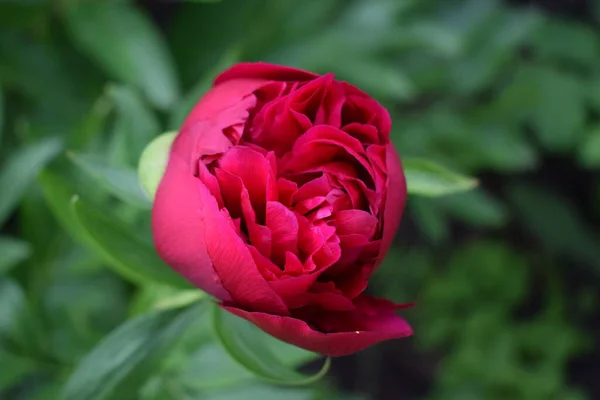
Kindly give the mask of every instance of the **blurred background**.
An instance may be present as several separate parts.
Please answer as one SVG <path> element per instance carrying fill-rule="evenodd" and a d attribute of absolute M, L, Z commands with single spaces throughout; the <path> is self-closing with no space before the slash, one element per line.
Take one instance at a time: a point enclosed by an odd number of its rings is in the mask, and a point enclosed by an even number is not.
<path fill-rule="evenodd" d="M 89 154 L 113 167 L 134 169 L 141 151 L 154 136 L 177 127 L 218 71 L 240 60 L 263 60 L 329 73 L 359 86 L 388 107 L 394 121 L 392 137 L 402 156 L 422 156 L 479 180 L 476 190 L 442 197 L 411 197 L 395 246 L 368 290 L 398 301 L 416 301 L 418 306 L 404 313 L 417 332 L 412 338 L 384 343 L 350 357 L 336 359 L 325 381 L 308 389 L 280 389 L 256 383 L 238 392 L 209 392 L 210 380 L 236 369 L 214 352 L 190 353 L 157 370 L 138 397 L 145 399 L 339 399 L 409 400 L 600 399 L 600 29 L 600 0 L 264 0 L 166 1 L 0 0 L 0 383 L 0 399 L 56 399 L 72 368 L 98 341 L 148 301 L 148 295 L 114 272 L 75 227 L 66 207 L 72 193 L 109 208 L 124 230 L 148 231 L 147 211 L 132 211 L 80 172 L 91 164 L 74 154 Z"/>

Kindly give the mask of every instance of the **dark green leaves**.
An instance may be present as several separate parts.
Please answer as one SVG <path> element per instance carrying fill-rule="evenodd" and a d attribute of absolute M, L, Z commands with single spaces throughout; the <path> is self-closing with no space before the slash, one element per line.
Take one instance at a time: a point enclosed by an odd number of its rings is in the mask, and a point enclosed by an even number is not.
<path fill-rule="evenodd" d="M 580 215 L 574 204 L 557 193 L 539 187 L 534 189 L 527 185 L 511 185 L 509 192 L 509 197 L 516 206 L 517 213 L 527 232 L 536 237 L 546 250 L 551 254 L 561 254 L 589 265 L 596 274 L 600 274 L 600 266 L 597 262 L 600 258 L 600 248 L 598 244 L 600 239 L 597 234 Z"/>
<path fill-rule="evenodd" d="M 181 100 L 179 104 L 174 109 L 170 118 L 170 128 L 176 130 L 182 125 L 187 115 L 192 109 L 194 106 L 211 87 L 216 76 L 220 73 L 225 70 L 238 61 L 240 55 L 238 49 L 234 49 L 225 53 L 214 68 L 204 74 L 201 78 Z"/>
<path fill-rule="evenodd" d="M 27 242 L 6 236 L 0 236 L 0 275 L 7 272 L 16 265 L 28 258 L 32 251 L 31 247 Z"/>
<path fill-rule="evenodd" d="M 186 288 L 191 286 L 163 262 L 156 253 L 151 242 L 143 239 L 136 233 L 135 229 L 111 217 L 110 213 L 95 208 L 79 199 L 74 199 L 72 206 L 73 215 L 89 244 L 97 253 L 103 257 L 114 270 L 128 280 L 141 284 L 150 281 Z"/>
<path fill-rule="evenodd" d="M 42 329 L 32 311 L 24 292 L 16 281 L 6 278 L 0 278 L 0 342 L 6 349 L 18 351 L 21 354 L 27 354 L 27 355 L 39 353 L 44 339 Z"/>
<path fill-rule="evenodd" d="M 4 365 L 10 365 L 10 368 L 6 368 L 0 376 L 0 391 L 11 386 L 11 385 L 17 383 L 25 374 L 35 371 L 36 367 L 35 362 L 27 358 L 17 356 L 9 352 L 0 349 L 0 359 Z"/>
<path fill-rule="evenodd" d="M 171 57 L 164 41 L 157 30 L 142 12 L 127 2 L 117 1 L 101 1 L 99 2 L 75 2 L 68 7 L 65 18 L 72 39 L 78 47 L 96 61 L 110 75 L 124 82 L 141 89 L 155 106 L 161 108 L 170 108 L 179 98 L 179 85 Z"/>
<path fill-rule="evenodd" d="M 4 95 L 2 91 L 2 87 L 0 85 L 0 147 L 1 149 L 2 137 L 3 133 L 5 116 L 5 112 Z"/>
<path fill-rule="evenodd" d="M 586 116 L 584 87 L 576 77 L 566 73 L 547 68 L 539 68 L 531 71 L 531 78 L 535 84 L 538 95 L 538 100 L 532 111 L 532 122 L 539 140 L 549 151 L 563 151 L 572 149 L 582 134 Z"/>
<path fill-rule="evenodd" d="M 136 398 L 139 390 L 152 374 L 158 370 L 163 359 L 185 333 L 186 329 L 206 311 L 208 305 L 203 302 L 186 309 L 178 309 L 161 312 L 152 312 L 130 320 L 123 324 L 104 339 L 81 361 L 67 383 L 61 400 L 99 400 Z"/>
<path fill-rule="evenodd" d="M 534 44 L 537 54 L 544 59 L 550 61 L 571 61 L 584 66 L 592 65 L 599 54 L 598 49 L 599 43 L 597 35 L 593 28 L 573 21 L 567 21 L 559 19 L 549 19 L 536 34 L 534 38 Z"/>
<path fill-rule="evenodd" d="M 152 139 L 161 132 L 160 124 L 155 115 L 148 107 L 143 98 L 139 95 L 137 91 L 129 87 L 110 84 L 106 89 L 106 95 L 115 107 L 116 118 L 110 143 L 110 151 L 109 158 L 117 165 L 132 166 L 136 164 L 143 149 Z"/>
<path fill-rule="evenodd" d="M 84 241 L 80 226 L 74 218 L 70 208 L 70 202 L 72 197 L 75 193 L 73 187 L 68 184 L 64 178 L 57 174 L 47 170 L 41 172 L 38 178 L 46 203 L 61 226 L 75 239 L 80 241 Z"/>
<path fill-rule="evenodd" d="M 307 361 L 318 356 L 317 355 L 282 342 L 266 334 L 254 325 L 215 306 L 213 322 L 217 337 L 229 355 L 244 367 L 262 379 L 278 384 L 295 385 L 307 384 L 318 380 L 327 373 L 330 363 L 330 358 L 326 359 L 322 369 L 316 374 L 312 376 L 306 376 L 297 372 L 292 366 L 302 360 Z"/>
<path fill-rule="evenodd" d="M 14 152 L 2 166 L 0 173 L 0 188 L 2 188 L 0 195 L 0 226 L 5 221 L 35 178 L 40 169 L 59 153 L 62 144 L 56 139 L 46 139 L 24 147 Z"/>
<path fill-rule="evenodd" d="M 426 196 L 440 196 L 471 189 L 476 186 L 477 181 L 473 179 L 448 170 L 438 164 L 426 159 L 411 158 L 405 157 L 402 161 L 406 178 L 408 191 L 411 194 Z"/>

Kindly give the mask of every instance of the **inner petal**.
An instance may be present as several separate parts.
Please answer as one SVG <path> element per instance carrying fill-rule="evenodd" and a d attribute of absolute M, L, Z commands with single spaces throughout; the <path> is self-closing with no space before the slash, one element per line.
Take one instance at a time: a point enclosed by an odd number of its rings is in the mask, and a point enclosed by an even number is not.
<path fill-rule="evenodd" d="M 335 128 L 323 125 L 319 125 L 312 128 L 299 138 L 295 144 L 285 166 L 286 173 L 296 174 L 334 162 L 342 162 L 349 163 L 355 166 L 359 172 L 359 177 L 364 181 L 372 185 L 374 172 L 366 153 L 361 143 L 356 139 L 350 136 L 346 133 Z"/>
<path fill-rule="evenodd" d="M 270 162 L 263 155 L 256 151 L 247 147 L 235 146 L 230 149 L 218 162 L 219 168 L 230 173 L 240 178 L 243 185 L 248 191 L 252 205 L 256 212 L 259 221 L 263 221 L 265 212 L 264 208 L 267 200 L 276 200 L 278 196 L 275 173 L 272 168 Z"/>
<path fill-rule="evenodd" d="M 266 207 L 266 226 L 271 230 L 272 244 L 272 248 L 271 255 L 274 262 L 282 267 L 285 263 L 286 252 L 298 253 L 298 233 L 299 227 L 297 218 L 294 212 L 290 210 L 279 202 L 269 201 Z"/>

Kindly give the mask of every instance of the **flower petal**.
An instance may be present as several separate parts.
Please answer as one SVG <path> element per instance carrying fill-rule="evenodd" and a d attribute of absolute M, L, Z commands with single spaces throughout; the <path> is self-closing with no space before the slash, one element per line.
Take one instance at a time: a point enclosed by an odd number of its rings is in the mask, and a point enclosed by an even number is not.
<path fill-rule="evenodd" d="M 407 198 L 406 182 L 399 156 L 394 146 L 391 143 L 387 148 L 386 155 L 387 175 L 386 196 L 383 215 L 383 228 L 382 241 L 379 254 L 379 258 L 375 267 L 378 267 L 387 253 L 396 235 L 405 206 Z"/>
<path fill-rule="evenodd" d="M 207 188 L 199 179 L 189 174 L 189 169 L 183 159 L 172 154 L 165 174 L 158 189 L 154 205 L 152 222 L 154 239 L 158 253 L 169 265 L 195 285 L 222 300 L 233 301 L 242 307 L 285 316 L 289 313 L 284 303 L 260 274 L 247 246 L 220 212 L 216 201 Z"/>
<path fill-rule="evenodd" d="M 266 201 L 276 199 L 278 194 L 277 189 L 275 173 L 272 168 L 270 162 L 261 154 L 247 147 L 235 146 L 230 149 L 219 161 L 219 167 L 224 170 L 240 178 L 244 186 L 248 191 L 252 205 L 258 216 L 259 220 L 264 220 Z"/>
<path fill-rule="evenodd" d="M 388 301 L 375 299 L 368 296 L 362 296 L 355 300 L 356 310 L 345 312 L 322 312 L 319 317 L 325 320 L 328 319 L 338 325 L 345 325 L 336 332 L 325 333 L 314 329 L 306 322 L 294 317 L 272 315 L 258 312 L 249 312 L 232 306 L 221 306 L 226 310 L 251 322 L 267 333 L 281 340 L 299 347 L 322 354 L 335 357 L 349 355 L 382 341 L 406 337 L 412 335 L 413 331 L 407 322 L 396 314 L 394 305 Z"/>

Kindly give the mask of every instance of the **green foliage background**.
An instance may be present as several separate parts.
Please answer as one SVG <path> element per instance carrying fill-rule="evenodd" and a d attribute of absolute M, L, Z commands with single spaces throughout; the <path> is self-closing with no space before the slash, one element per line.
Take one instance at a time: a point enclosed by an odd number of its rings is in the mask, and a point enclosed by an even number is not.
<path fill-rule="evenodd" d="M 515 6 L 499 0 L 253 0 L 135 2 L 126 0 L 0 0 L 0 395 L 1 399 L 275 399 L 348 398 L 345 392 L 375 399 L 558 399 L 573 400 L 598 398 L 600 369 L 598 291 L 600 276 L 600 62 L 600 1 L 584 1 L 588 13 L 577 18 L 535 6 Z M 261 380 L 240 367 L 215 342 L 208 328 L 210 312 L 201 305 L 181 309 L 176 306 L 193 303 L 196 294 L 163 266 L 152 250 L 148 227 L 149 203 L 139 188 L 135 168 L 143 147 L 160 132 L 176 129 L 196 100 L 206 91 L 216 72 L 239 60 L 263 60 L 334 74 L 369 92 L 389 108 L 394 120 L 393 139 L 408 164 L 423 157 L 458 173 L 478 177 L 477 189 L 435 197 L 463 181 L 433 174 L 418 177 L 396 245 L 369 289 L 399 301 L 416 301 L 418 306 L 405 313 L 417 332 L 413 338 L 380 345 L 352 357 L 334 360 L 332 373 L 322 382 L 300 388 L 284 388 L 267 383 L 301 379 L 289 369 L 315 357 L 275 343 L 260 343 L 279 356 L 282 368 L 253 365 Z M 225 321 L 224 333 L 252 328 Z M 100 340 L 111 352 L 93 353 Z M 105 337 L 119 325 L 118 334 Z"/>

